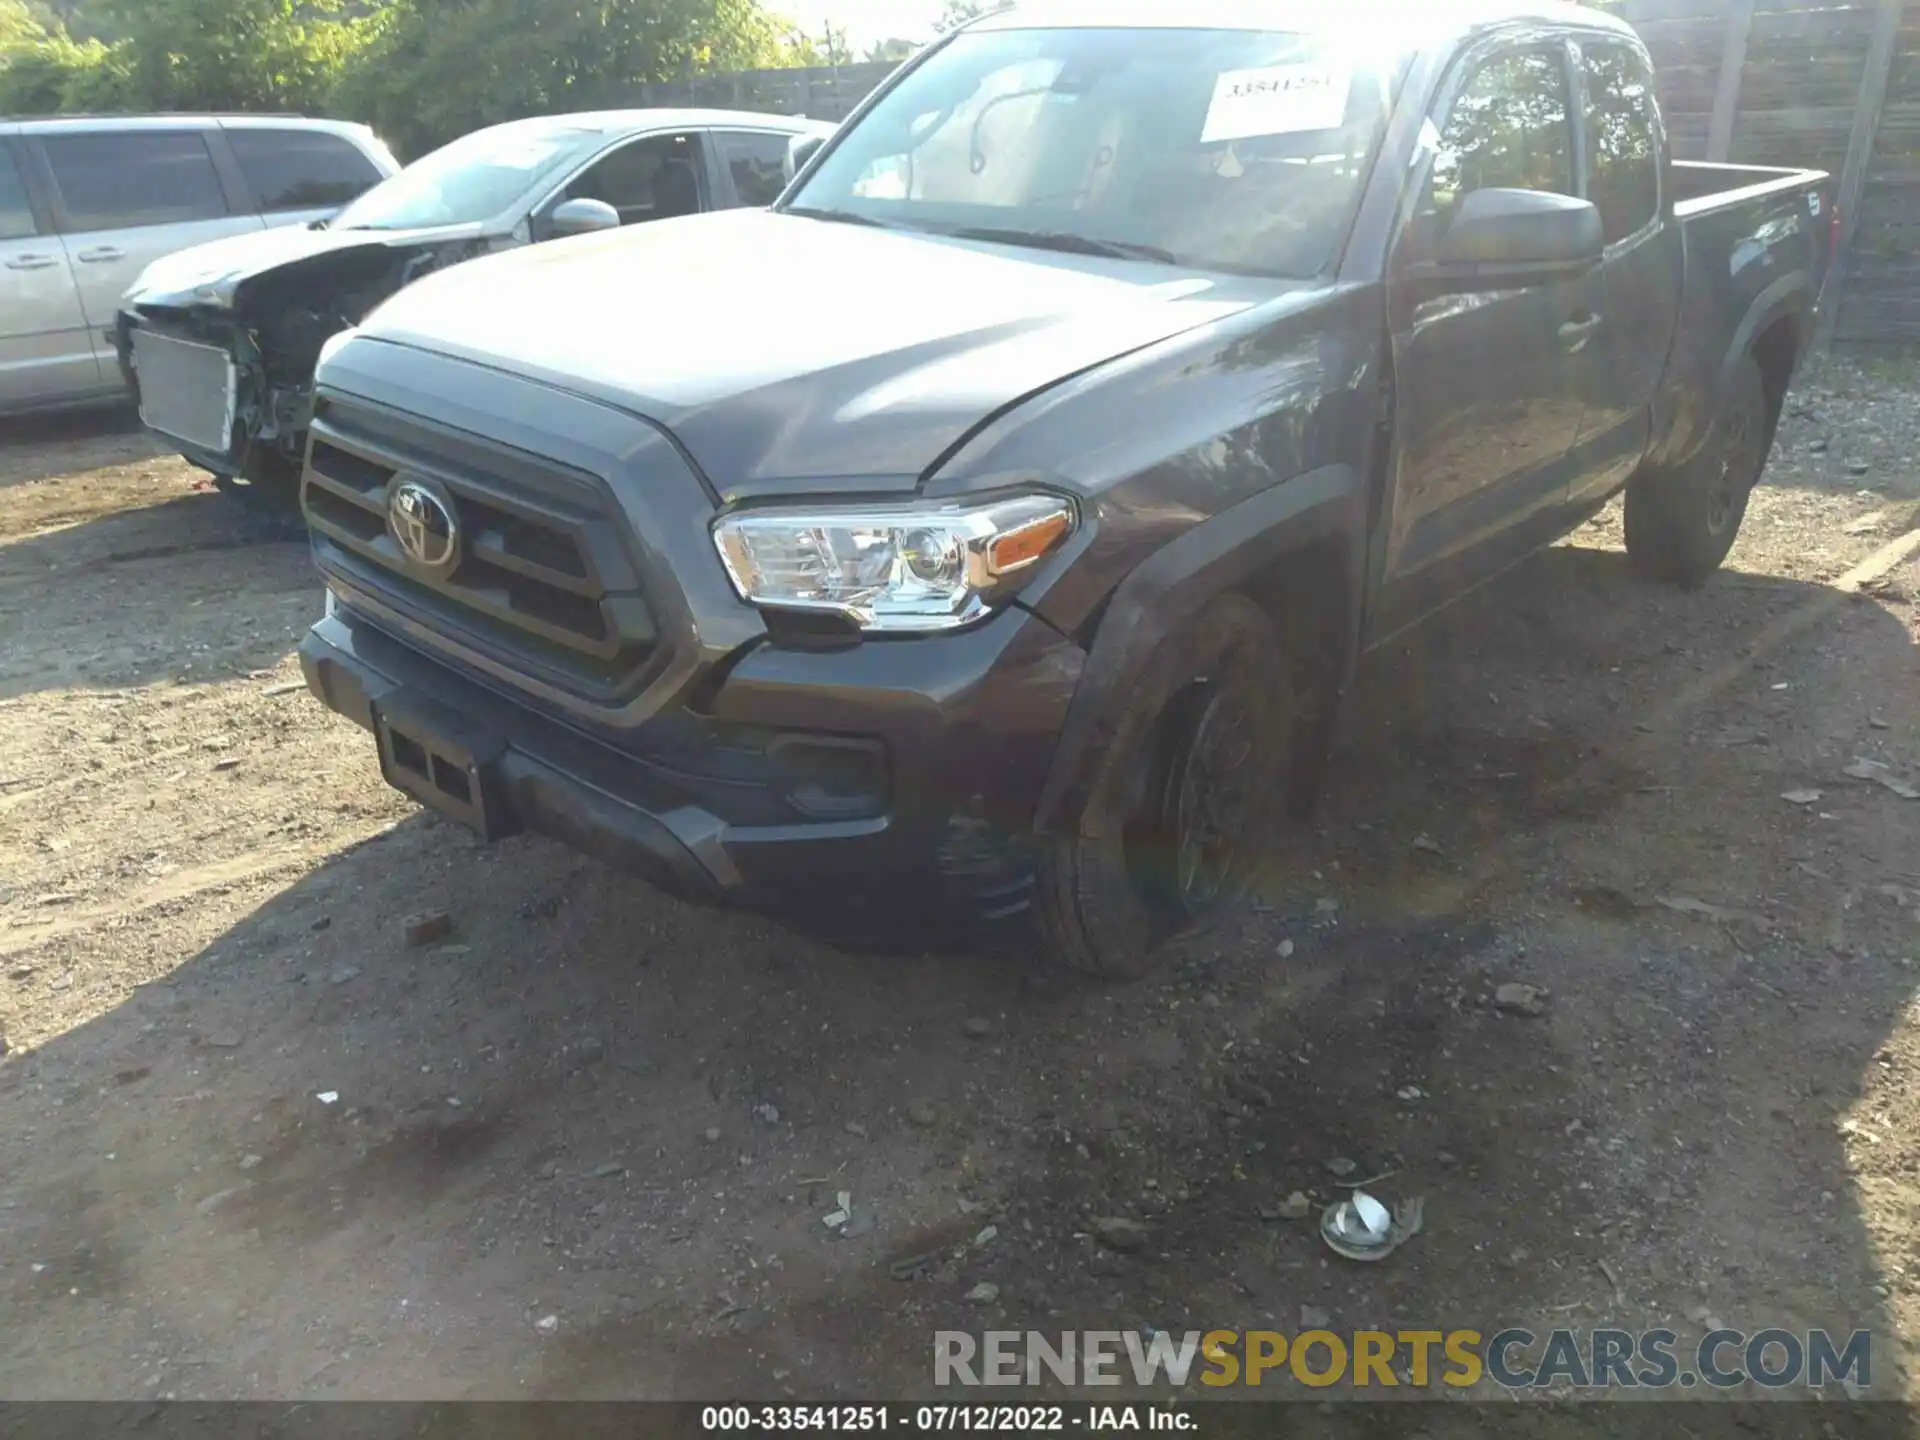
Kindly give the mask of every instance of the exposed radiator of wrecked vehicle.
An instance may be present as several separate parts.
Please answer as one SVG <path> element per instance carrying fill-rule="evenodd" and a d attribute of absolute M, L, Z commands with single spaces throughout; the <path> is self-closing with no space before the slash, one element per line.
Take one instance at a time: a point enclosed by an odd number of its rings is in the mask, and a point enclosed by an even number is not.
<path fill-rule="evenodd" d="M 220 487 L 292 506 L 311 413 L 314 369 L 325 341 L 358 323 L 384 300 L 422 276 L 494 248 L 470 236 L 429 240 L 306 232 L 307 244 L 326 247 L 288 259 L 270 255 L 214 273 L 168 274 L 159 266 L 128 299 L 119 317 L 116 336 L 123 373 L 147 424 L 177 443 L 186 459 L 211 473 Z"/>

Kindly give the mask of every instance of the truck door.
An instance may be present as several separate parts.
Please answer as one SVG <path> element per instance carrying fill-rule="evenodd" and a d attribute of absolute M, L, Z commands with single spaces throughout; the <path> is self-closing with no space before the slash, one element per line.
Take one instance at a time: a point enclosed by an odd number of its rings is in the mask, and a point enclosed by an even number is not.
<path fill-rule="evenodd" d="M 1576 179 L 1570 48 L 1563 42 L 1507 39 L 1484 43 L 1464 55 L 1443 90 L 1428 132 L 1426 167 L 1393 252 L 1388 301 L 1395 370 L 1394 469 L 1385 537 L 1382 604 L 1373 629 L 1376 639 L 1527 552 L 1561 519 L 1569 486 L 1569 459 L 1582 425 L 1601 291 L 1597 272 L 1484 293 L 1433 293 L 1400 278 L 1410 265 L 1432 258 L 1462 196 L 1482 188 L 1516 188 L 1574 196 Z"/>
<path fill-rule="evenodd" d="M 1595 342 L 1606 360 L 1574 457 L 1571 497 L 1577 504 L 1601 500 L 1627 480 L 1645 452 L 1651 431 L 1651 407 L 1664 369 L 1679 306 L 1684 264 L 1680 228 L 1671 218 L 1671 203 L 1662 193 L 1664 139 L 1654 98 L 1652 66 L 1638 45 L 1623 38 L 1585 36 L 1578 41 L 1586 139 L 1585 193 L 1601 214 L 1607 247 L 1602 267 L 1604 327 Z"/>

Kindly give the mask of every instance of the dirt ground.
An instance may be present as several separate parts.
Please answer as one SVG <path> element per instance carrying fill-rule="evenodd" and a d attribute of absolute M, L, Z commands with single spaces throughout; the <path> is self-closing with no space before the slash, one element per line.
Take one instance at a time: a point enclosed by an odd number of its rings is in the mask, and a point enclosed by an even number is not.
<path fill-rule="evenodd" d="M 1575 1326 L 1873 1329 L 1875 1396 L 1912 1395 L 1909 1347 L 1920 1335 L 1920 802 L 1844 770 L 1862 757 L 1920 785 L 1920 471 L 1908 377 L 1834 366 L 1802 386 L 1728 572 L 1692 596 L 1637 583 L 1627 572 L 1615 510 L 1365 668 L 1319 819 L 1274 860 L 1257 906 L 1189 942 L 1162 979 L 1108 990 L 1054 982 L 1015 957 L 846 954 L 766 921 L 687 908 L 537 839 L 485 848 L 383 787 L 368 738 L 300 690 L 293 648 L 321 598 L 302 546 L 264 540 L 134 430 L 95 419 L 18 427 L 0 442 L 0 1034 L 0 1393 L 8 1397 L 910 1398 L 930 1394 L 933 1330 L 1301 1327 L 1303 1306 L 1339 1329 Z M 1290 1191 L 1335 1199 L 1339 1156 L 1385 1200 L 1425 1196 L 1425 1233 L 1375 1267 L 1332 1260 L 1309 1225 L 1272 1218 Z M 1117 1254 L 1088 1233 L 1106 1215 L 1147 1222 L 1146 1247 Z M 1508 981 L 1545 989 L 1544 1015 L 1505 1014 L 1491 998 Z M 448 910 L 451 935 L 409 948 L 405 916 Z M 850 1238 L 821 1223 L 843 1190 L 854 1197 Z"/>

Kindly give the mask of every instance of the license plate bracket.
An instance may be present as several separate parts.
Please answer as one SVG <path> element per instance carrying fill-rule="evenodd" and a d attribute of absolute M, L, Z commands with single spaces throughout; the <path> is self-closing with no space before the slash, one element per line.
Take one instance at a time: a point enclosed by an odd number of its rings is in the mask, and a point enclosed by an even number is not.
<path fill-rule="evenodd" d="M 386 696 L 374 704 L 375 733 L 383 776 L 390 785 L 475 831 L 486 841 L 498 840 L 518 830 L 504 801 L 496 763 L 507 747 L 501 737 L 475 726 L 444 705 L 403 694 Z"/>

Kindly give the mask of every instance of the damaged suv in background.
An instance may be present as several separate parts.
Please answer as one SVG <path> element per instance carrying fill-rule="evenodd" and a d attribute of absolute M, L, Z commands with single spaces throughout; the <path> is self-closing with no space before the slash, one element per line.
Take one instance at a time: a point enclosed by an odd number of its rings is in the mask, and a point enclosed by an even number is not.
<path fill-rule="evenodd" d="M 661 218 L 772 202 L 793 172 L 797 146 L 832 133 L 831 123 L 752 113 L 655 109 L 534 118 L 488 127 L 439 149 L 369 190 L 330 221 L 305 228 L 239 236 L 183 250 L 150 265 L 125 295 L 114 332 L 123 375 L 146 424 L 213 476 L 219 489 L 292 519 L 311 409 L 314 367 L 323 344 L 419 277 L 489 252 Z"/>

